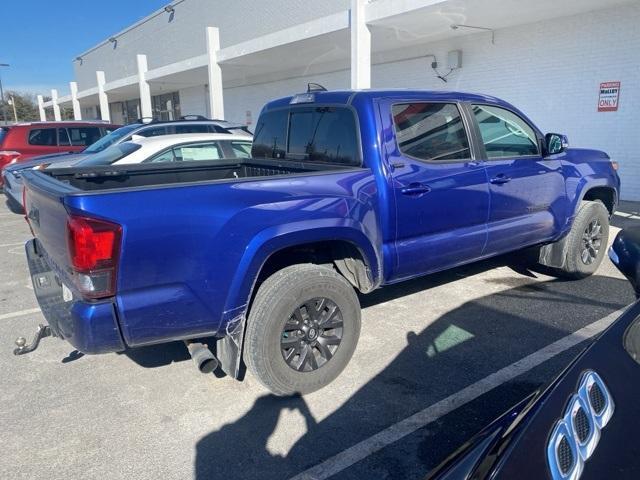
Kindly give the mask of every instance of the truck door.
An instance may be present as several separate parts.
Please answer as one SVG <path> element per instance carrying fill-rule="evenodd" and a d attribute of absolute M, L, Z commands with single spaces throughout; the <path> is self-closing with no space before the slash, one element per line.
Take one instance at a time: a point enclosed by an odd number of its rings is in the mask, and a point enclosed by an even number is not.
<path fill-rule="evenodd" d="M 567 200 L 561 163 L 558 158 L 543 158 L 540 149 L 539 135 L 529 123 L 516 112 L 492 105 L 475 104 L 468 107 L 476 121 L 483 146 L 491 196 L 487 246 L 484 253 L 488 255 L 506 252 L 552 239 L 563 228 L 566 217 Z"/>
<path fill-rule="evenodd" d="M 486 224 L 489 208 L 489 193 L 484 163 L 475 159 L 467 126 L 469 122 L 456 102 L 433 102 L 418 100 L 382 100 L 379 104 L 383 129 L 384 143 L 396 205 L 396 268 L 389 280 L 397 280 L 443 269 L 478 258 L 482 253 L 486 239 Z"/>

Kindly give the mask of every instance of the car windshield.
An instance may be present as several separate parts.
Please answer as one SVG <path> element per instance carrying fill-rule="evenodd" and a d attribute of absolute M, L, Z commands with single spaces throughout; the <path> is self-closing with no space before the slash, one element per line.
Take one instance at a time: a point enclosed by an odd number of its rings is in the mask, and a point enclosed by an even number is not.
<path fill-rule="evenodd" d="M 132 124 L 117 129 L 106 135 L 97 141 L 86 148 L 83 153 L 87 153 L 91 154 L 101 152 L 121 139 L 125 137 L 140 126 L 136 124 Z"/>
<path fill-rule="evenodd" d="M 83 160 L 74 165 L 80 167 L 89 166 L 98 166 L 109 165 L 123 158 L 141 148 L 141 145 L 133 142 L 123 142 L 123 143 L 110 146 L 102 151 Z"/>

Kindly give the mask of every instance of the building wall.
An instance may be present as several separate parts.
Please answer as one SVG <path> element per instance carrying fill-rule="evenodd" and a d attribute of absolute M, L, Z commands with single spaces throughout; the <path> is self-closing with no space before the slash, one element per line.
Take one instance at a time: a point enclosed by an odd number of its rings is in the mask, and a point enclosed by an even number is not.
<path fill-rule="evenodd" d="M 406 60 L 381 63 L 372 66 L 372 88 L 414 88 L 479 92 L 497 96 L 509 101 L 525 112 L 544 132 L 556 132 L 568 134 L 571 145 L 603 150 L 620 163 L 620 174 L 623 180 L 622 199 L 640 200 L 640 166 L 636 158 L 637 132 L 640 121 L 640 35 L 636 32 L 640 21 L 640 4 L 636 3 L 560 19 L 498 30 L 495 35 L 495 45 L 491 44 L 489 33 L 480 33 L 425 45 L 420 48 L 420 57 Z M 270 99 L 305 91 L 307 81 L 318 82 L 330 88 L 349 88 L 349 72 L 345 70 L 326 74 L 293 78 L 282 81 L 225 89 L 225 115 L 231 120 L 244 121 L 247 109 L 253 112 L 254 121 L 262 105 Z M 446 53 L 454 49 L 463 50 L 462 69 L 453 72 L 445 83 L 435 77 L 424 54 L 433 53 L 441 64 L 446 66 Z M 597 112 L 598 84 L 607 81 L 621 81 L 620 103 L 618 112 Z M 444 73 L 448 70 L 441 66 L 440 71 Z M 397 52 L 398 57 L 407 52 Z"/>
<path fill-rule="evenodd" d="M 206 53 L 206 26 L 220 27 L 221 48 L 269 33 L 347 9 L 350 5 L 350 0 L 325 0 L 311 4 L 308 0 L 215 0 L 186 0 L 176 6 L 173 17 L 164 12 L 119 37 L 116 46 L 108 42 L 84 56 L 82 63 L 74 61 L 75 77 L 81 91 L 96 85 L 95 70 L 104 70 L 107 82 L 137 74 L 136 54 L 146 54 L 148 58 L 148 67 L 152 69 Z"/>
<path fill-rule="evenodd" d="M 436 78 L 424 58 L 378 65 L 373 68 L 372 83 L 374 87 L 405 87 L 435 89 L 451 89 L 486 93 L 505 99 L 520 108 L 545 132 L 567 133 L 571 146 L 602 149 L 620 163 L 620 174 L 623 180 L 622 199 L 640 200 L 640 166 L 636 158 L 638 125 L 640 121 L 640 36 L 637 29 L 640 22 L 640 2 L 608 10 L 602 10 L 560 19 L 552 22 L 542 22 L 496 31 L 494 46 L 488 34 L 479 34 L 425 46 L 424 53 L 435 53 L 440 62 L 446 63 L 446 52 L 460 48 L 463 52 L 463 69 L 451 74 L 447 84 Z M 619 110 L 615 112 L 597 112 L 599 83 L 607 81 L 621 81 Z"/>
<path fill-rule="evenodd" d="M 207 105 L 207 92 L 205 86 L 203 85 L 181 89 L 178 91 L 180 99 L 180 107 L 182 115 L 201 115 L 205 117 L 209 117 Z"/>

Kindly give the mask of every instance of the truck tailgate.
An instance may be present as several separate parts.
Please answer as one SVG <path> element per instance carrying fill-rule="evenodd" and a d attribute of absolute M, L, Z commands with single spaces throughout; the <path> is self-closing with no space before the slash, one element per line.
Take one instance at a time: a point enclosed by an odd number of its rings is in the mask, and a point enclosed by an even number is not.
<path fill-rule="evenodd" d="M 72 285 L 69 276 L 70 264 L 67 246 L 67 223 L 68 213 L 64 203 L 64 196 L 69 187 L 54 180 L 39 172 L 31 171 L 23 176 L 25 190 L 25 212 L 32 231 L 47 258 L 48 263 L 67 285 Z"/>

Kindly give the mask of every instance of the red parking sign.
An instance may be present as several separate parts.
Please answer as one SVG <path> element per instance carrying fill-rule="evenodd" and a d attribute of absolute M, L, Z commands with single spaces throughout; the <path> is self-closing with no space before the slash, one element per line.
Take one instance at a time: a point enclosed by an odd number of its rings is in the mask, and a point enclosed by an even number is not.
<path fill-rule="evenodd" d="M 620 82 L 604 82 L 600 83 L 598 103 L 598 112 L 609 111 L 618 111 L 618 106 L 620 90 Z"/>

